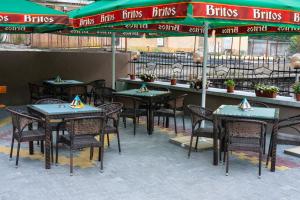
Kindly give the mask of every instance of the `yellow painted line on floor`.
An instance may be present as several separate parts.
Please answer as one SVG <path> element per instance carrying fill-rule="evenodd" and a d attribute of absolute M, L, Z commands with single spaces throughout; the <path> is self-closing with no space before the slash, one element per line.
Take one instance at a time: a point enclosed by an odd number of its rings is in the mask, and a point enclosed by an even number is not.
<path fill-rule="evenodd" d="M 92 161 L 89 160 L 90 156 L 90 148 L 86 148 L 80 151 L 76 151 L 76 153 L 74 153 L 73 162 L 74 167 L 84 168 L 88 168 L 95 167 L 96 165 L 96 161 L 98 161 L 98 148 L 94 148 L 94 156 Z M 39 148 L 35 148 L 35 154 L 33 155 L 29 155 L 29 151 L 27 147 L 23 149 L 21 147 L 20 152 L 20 158 L 24 158 L 34 160 L 45 161 L 44 154 L 40 153 L 40 149 Z M 68 165 L 70 164 L 70 160 L 68 156 L 64 156 L 69 154 L 69 150 L 67 149 L 68 147 L 63 151 L 65 155 L 61 155 L 61 153 L 59 153 L 58 163 L 61 165 Z M 10 147 L 4 146 L 0 146 L 0 153 L 7 154 L 9 157 L 10 151 Z M 16 144 L 14 149 L 13 156 L 13 160 L 15 160 L 16 154 Z M 112 141 L 115 137 L 116 136 L 110 136 L 110 141 Z M 107 147 L 107 142 L 105 138 L 105 147 Z M 55 155 L 55 149 L 54 151 L 54 157 Z M 60 149 L 59 152 L 61 151 Z"/>
<path fill-rule="evenodd" d="M 242 152 L 233 152 L 233 156 L 234 155 L 239 158 L 237 159 L 246 160 L 255 165 L 258 165 L 259 164 L 259 160 L 258 157 L 248 155 Z M 292 169 L 286 166 L 276 166 L 276 170 L 283 171 L 290 169 Z M 268 168 L 270 169 L 271 164 L 269 162 Z M 265 166 L 265 164 L 266 163 L 262 162 L 262 166 Z"/>
<path fill-rule="evenodd" d="M 6 118 L 0 120 L 0 128 L 1 128 L 9 124 L 10 122 L 11 124 L 11 118 L 10 117 L 6 117 Z"/>

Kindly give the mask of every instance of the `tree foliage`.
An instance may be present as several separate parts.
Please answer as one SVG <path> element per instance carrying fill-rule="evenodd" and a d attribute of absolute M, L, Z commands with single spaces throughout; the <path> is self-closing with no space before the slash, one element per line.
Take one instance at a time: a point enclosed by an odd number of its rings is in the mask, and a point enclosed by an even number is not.
<path fill-rule="evenodd" d="M 290 47 L 290 51 L 292 54 L 296 53 L 300 53 L 300 36 L 293 36 L 292 38 L 291 36 L 290 43 L 291 41 Z"/>

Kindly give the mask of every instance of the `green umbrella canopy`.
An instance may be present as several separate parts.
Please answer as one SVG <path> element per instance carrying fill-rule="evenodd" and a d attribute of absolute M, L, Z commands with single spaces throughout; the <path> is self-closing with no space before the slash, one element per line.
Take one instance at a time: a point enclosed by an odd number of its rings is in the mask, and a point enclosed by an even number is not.
<path fill-rule="evenodd" d="M 68 16 L 64 13 L 26 0 L 0 0 L 0 32 L 7 33 L 19 33 L 42 32 L 46 32 L 65 28 L 68 23 Z"/>
<path fill-rule="evenodd" d="M 188 0 L 184 1 L 172 0 L 134 0 L 101 0 L 79 9 L 70 16 L 73 20 L 74 28 L 80 28 L 97 27 L 111 25 L 142 24 L 165 23 L 175 23 L 187 25 L 201 26 L 206 20 L 212 28 L 218 27 L 242 25 L 260 25 L 298 27 L 300 23 L 300 5 L 298 0 L 230 0 Z"/>

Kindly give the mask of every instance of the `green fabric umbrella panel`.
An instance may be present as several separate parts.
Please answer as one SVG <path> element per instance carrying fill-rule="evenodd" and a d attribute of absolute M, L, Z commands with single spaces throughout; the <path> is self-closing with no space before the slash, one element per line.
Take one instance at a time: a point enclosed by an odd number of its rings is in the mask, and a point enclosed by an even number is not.
<path fill-rule="evenodd" d="M 54 30 L 65 29 L 68 23 L 68 16 L 64 13 L 26 0 L 0 0 L 0 32 L 5 33 L 21 33 L 44 32 L 49 32 Z"/>
<path fill-rule="evenodd" d="M 167 23 L 177 23 L 186 25 L 201 26 L 205 22 L 209 22 L 211 28 L 226 26 L 245 25 L 260 25 L 298 27 L 300 23 L 300 5 L 298 0 L 237 0 L 183 0 L 134 0 L 100 0 L 74 12 L 71 17 L 75 28 L 87 28 L 111 25 L 142 24 Z"/>

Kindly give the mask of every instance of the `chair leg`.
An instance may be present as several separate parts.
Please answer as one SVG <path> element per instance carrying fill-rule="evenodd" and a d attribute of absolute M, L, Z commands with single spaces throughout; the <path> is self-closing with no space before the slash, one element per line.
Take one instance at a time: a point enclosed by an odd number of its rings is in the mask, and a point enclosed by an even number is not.
<path fill-rule="evenodd" d="M 16 167 L 18 167 L 19 156 L 20 148 L 20 142 L 18 142 L 17 150 L 16 163 Z"/>
<path fill-rule="evenodd" d="M 54 158 L 53 145 L 53 135 L 51 138 L 51 162 L 53 163 L 54 162 Z"/>
<path fill-rule="evenodd" d="M 90 159 L 91 161 L 93 159 L 93 155 L 94 149 L 92 145 L 90 148 Z"/>
<path fill-rule="evenodd" d="M 176 136 L 177 134 L 177 129 L 176 116 L 174 116 L 174 121 L 175 131 Z"/>
<path fill-rule="evenodd" d="M 266 169 L 268 166 L 269 160 L 272 155 L 271 156 L 272 151 L 271 153 L 273 143 L 272 139 L 273 141 L 273 136 L 271 135 L 269 147 L 267 156 L 266 165 Z"/>
<path fill-rule="evenodd" d="M 123 119 L 124 128 L 126 128 L 126 118 L 124 116 Z"/>
<path fill-rule="evenodd" d="M 183 125 L 183 130 L 185 130 L 185 119 L 184 115 L 182 115 Z"/>
<path fill-rule="evenodd" d="M 74 175 L 73 174 L 73 151 L 71 147 L 70 148 L 70 176 Z"/>
<path fill-rule="evenodd" d="M 198 137 L 197 135 L 195 147 L 195 151 L 197 152 L 198 146 L 199 135 Z"/>
<path fill-rule="evenodd" d="M 261 165 L 262 159 L 262 155 L 263 151 L 262 153 L 263 149 L 264 148 L 260 147 L 259 156 L 259 179 L 261 176 Z"/>
<path fill-rule="evenodd" d="M 224 161 L 226 156 L 226 175 L 227 177 L 229 175 L 228 171 L 229 173 L 229 154 L 228 149 L 224 150 L 227 152 L 223 155 L 225 156 L 224 159 Z"/>
<path fill-rule="evenodd" d="M 109 132 L 108 134 L 107 132 L 107 139 L 108 147 L 110 147 Z"/>
<path fill-rule="evenodd" d="M 56 157 L 55 164 L 59 163 L 58 162 L 58 145 L 59 141 L 58 143 L 59 139 L 59 134 L 57 131 L 56 144 L 55 146 L 56 150 Z"/>
<path fill-rule="evenodd" d="M 41 141 L 41 146 L 40 144 L 41 152 L 42 153 L 44 154 L 44 141 Z"/>
<path fill-rule="evenodd" d="M 119 153 L 121 153 L 121 148 L 120 141 L 119 130 L 117 130 L 117 135 L 118 145 Z"/>
<path fill-rule="evenodd" d="M 189 149 L 188 156 L 189 159 L 190 157 L 192 147 L 193 139 L 193 133 L 191 136 Z"/>
<path fill-rule="evenodd" d="M 101 154 L 101 159 L 100 170 L 103 171 L 103 164 L 104 154 L 104 150 L 103 146 L 100 150 L 99 154 Z"/>
<path fill-rule="evenodd" d="M 12 158 L 13 151 L 14 143 L 14 136 L 12 136 L 11 146 L 10 155 L 10 161 Z"/>
<path fill-rule="evenodd" d="M 263 148 L 263 154 L 267 153 L 266 152 L 266 131 L 264 134 Z"/>
<path fill-rule="evenodd" d="M 140 121 L 140 117 L 137 117 L 137 122 L 139 125 Z"/>
<path fill-rule="evenodd" d="M 159 127 L 160 123 L 160 116 L 158 116 L 157 126 L 158 125 Z"/>
<path fill-rule="evenodd" d="M 134 116 L 133 120 L 134 130 L 134 137 L 136 134 L 136 118 Z"/>

